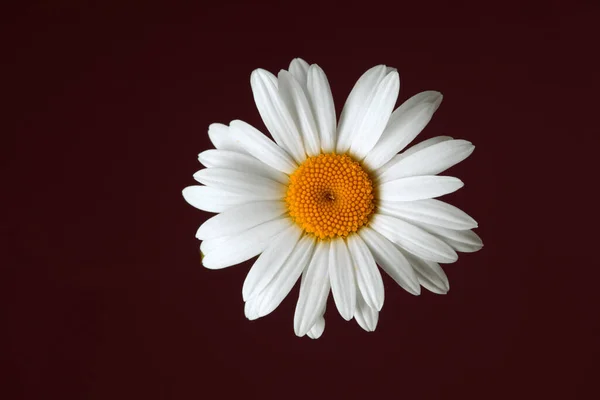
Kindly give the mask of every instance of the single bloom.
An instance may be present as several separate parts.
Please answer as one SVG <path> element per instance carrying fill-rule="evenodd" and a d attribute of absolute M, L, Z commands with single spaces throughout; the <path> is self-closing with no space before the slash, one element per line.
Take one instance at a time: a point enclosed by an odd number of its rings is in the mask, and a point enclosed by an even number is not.
<path fill-rule="evenodd" d="M 382 65 L 371 68 L 360 77 L 348 97 L 338 122 L 328 79 L 320 67 L 297 58 L 276 76 L 260 68 L 251 73 L 251 85 L 256 106 L 273 140 L 249 124 L 239 120 L 209 126 L 208 134 L 215 148 L 199 153 L 199 160 L 205 167 L 193 176 L 201 184 L 183 189 L 184 199 L 196 208 L 217 214 L 202 224 L 196 233 L 206 269 L 219 269 L 229 267 L 258 256 L 244 282 L 242 292 L 247 319 L 253 320 L 267 315 L 277 308 L 300 278 L 301 284 L 294 319 L 295 335 L 317 338 L 324 332 L 326 303 L 331 290 L 337 310 L 345 320 L 355 319 L 365 331 L 375 330 L 384 301 L 384 288 L 379 267 L 409 293 L 419 295 L 422 287 L 438 294 L 446 294 L 450 286 L 440 263 L 454 263 L 458 252 L 473 252 L 482 248 L 482 241 L 472 229 L 477 227 L 476 221 L 461 210 L 436 198 L 460 189 L 464 183 L 457 178 L 437 175 L 468 157 L 475 148 L 470 142 L 446 136 L 437 136 L 405 149 L 425 127 L 442 101 L 442 95 L 435 91 L 426 91 L 413 96 L 394 110 L 399 92 L 399 75 L 395 69 Z"/>

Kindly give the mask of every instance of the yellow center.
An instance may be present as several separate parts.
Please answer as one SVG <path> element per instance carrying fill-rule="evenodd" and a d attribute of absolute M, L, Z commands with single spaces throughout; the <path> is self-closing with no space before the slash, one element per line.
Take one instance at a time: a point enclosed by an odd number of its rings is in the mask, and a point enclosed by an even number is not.
<path fill-rule="evenodd" d="M 373 185 L 369 176 L 357 162 L 347 155 L 329 154 L 323 154 L 314 157 L 310 157 L 291 175 L 286 197 L 286 201 L 290 216 L 304 230 L 322 239 L 331 238 L 338 236 L 345 237 L 367 223 L 374 209 Z"/>

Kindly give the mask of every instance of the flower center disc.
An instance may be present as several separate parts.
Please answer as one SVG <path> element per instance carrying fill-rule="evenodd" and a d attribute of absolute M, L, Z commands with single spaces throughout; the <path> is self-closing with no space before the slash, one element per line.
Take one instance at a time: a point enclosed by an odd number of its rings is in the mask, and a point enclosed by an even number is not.
<path fill-rule="evenodd" d="M 286 196 L 286 201 L 290 216 L 304 230 L 322 239 L 339 236 L 346 237 L 349 233 L 354 232 L 367 223 L 374 209 L 373 185 L 369 176 L 362 168 L 360 164 L 347 155 L 329 154 L 322 154 L 314 157 L 310 157 L 298 167 L 291 176 Z"/>

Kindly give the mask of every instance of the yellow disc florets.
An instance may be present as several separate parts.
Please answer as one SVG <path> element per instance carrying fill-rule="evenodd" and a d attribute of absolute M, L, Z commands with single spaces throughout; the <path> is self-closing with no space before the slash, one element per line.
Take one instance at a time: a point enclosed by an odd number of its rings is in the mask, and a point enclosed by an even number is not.
<path fill-rule="evenodd" d="M 363 169 L 360 164 L 347 155 L 329 154 L 323 154 L 306 159 L 291 176 L 286 196 L 286 201 L 290 216 L 304 230 L 322 239 L 331 238 L 338 236 L 345 237 L 367 223 L 374 209 L 373 185 L 369 176 Z"/>

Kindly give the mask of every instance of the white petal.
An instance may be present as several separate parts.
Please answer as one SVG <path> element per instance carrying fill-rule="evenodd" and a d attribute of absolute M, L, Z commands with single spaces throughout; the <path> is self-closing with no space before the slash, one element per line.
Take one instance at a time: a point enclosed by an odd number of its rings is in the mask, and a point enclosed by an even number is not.
<path fill-rule="evenodd" d="M 325 326 L 325 321 L 324 316 L 326 309 L 327 302 L 325 302 L 322 307 L 319 313 L 319 316 L 313 326 L 308 330 L 307 335 L 312 339 L 318 339 L 322 334 L 324 330 Z M 302 282 L 304 282 L 305 274 L 302 274 Z"/>
<path fill-rule="evenodd" d="M 221 244 L 226 242 L 231 237 L 227 236 L 223 236 L 225 237 L 214 238 L 216 239 L 204 240 L 202 241 L 200 247 L 201 253 L 206 254 L 210 252 L 214 249 L 219 247 Z"/>
<path fill-rule="evenodd" d="M 258 192 L 262 198 L 266 200 L 272 200 L 283 199 L 286 191 L 286 186 L 267 178 L 258 175 L 232 170 L 220 168 L 206 168 L 194 173 L 194 179 L 208 186 L 238 194 L 244 195 L 256 195 Z"/>
<path fill-rule="evenodd" d="M 387 124 L 398 96 L 400 85 L 399 76 L 396 71 L 392 71 L 380 82 L 368 104 L 366 104 L 361 118 L 356 120 L 356 130 L 353 136 L 350 150 L 357 158 L 362 160 L 375 145 L 381 136 Z"/>
<path fill-rule="evenodd" d="M 474 232 L 470 230 L 465 231 L 461 231 L 461 240 L 457 240 L 453 238 L 444 237 L 444 241 L 457 251 L 469 253 L 479 251 L 483 246 L 481 238 Z"/>
<path fill-rule="evenodd" d="M 298 226 L 294 224 L 276 236 L 266 249 L 258 258 L 250 270 L 244 282 L 242 290 L 243 300 L 245 301 L 259 293 L 270 283 L 286 261 L 290 256 L 299 239 L 302 232 Z"/>
<path fill-rule="evenodd" d="M 277 85 L 274 84 L 272 74 L 262 69 L 257 69 L 251 73 L 251 84 L 255 102 L 260 115 L 265 125 L 279 146 L 286 150 L 299 164 L 306 158 L 301 137 L 289 111 L 279 95 Z"/>
<path fill-rule="evenodd" d="M 288 71 L 283 70 L 278 74 L 279 84 L 279 92 L 280 96 L 286 105 L 302 137 L 305 151 L 310 156 L 317 156 L 320 152 L 320 140 L 316 124 L 311 107 L 304 91 L 300 84 Z"/>
<path fill-rule="evenodd" d="M 470 142 L 463 140 L 449 140 L 433 145 L 405 157 L 379 176 L 379 181 L 384 182 L 406 177 L 428 175 L 436 175 L 467 158 L 473 152 L 474 147 Z"/>
<path fill-rule="evenodd" d="M 228 240 L 224 242 L 206 254 L 203 260 L 203 265 L 209 269 L 219 269 L 224 268 L 241 263 L 259 254 L 264 251 L 274 236 L 281 232 L 291 224 L 290 220 L 286 218 L 280 218 L 257 226 L 247 230 L 237 235 L 230 236 Z"/>
<path fill-rule="evenodd" d="M 314 64 L 308 69 L 307 84 L 307 92 L 317 126 L 319 131 L 321 148 L 323 152 L 328 153 L 335 151 L 336 137 L 336 113 L 333 98 L 328 80 L 323 70 L 318 65 Z"/>
<path fill-rule="evenodd" d="M 434 293 L 441 294 L 446 294 L 449 290 L 449 282 L 445 273 L 438 263 L 427 261 L 414 256 L 406 252 L 405 255 L 415 271 L 422 286 Z"/>
<path fill-rule="evenodd" d="M 216 149 L 223 150 L 233 151 L 241 153 L 247 154 L 247 151 L 234 139 L 232 134 L 228 126 L 223 124 L 218 123 L 214 123 L 209 126 L 208 132 L 209 138 Z"/>
<path fill-rule="evenodd" d="M 380 82 L 384 79 L 387 71 L 385 65 L 378 65 L 368 70 L 360 77 L 351 91 L 345 104 L 341 114 L 338 126 L 336 149 L 337 153 L 344 153 L 348 151 L 352 142 L 352 137 L 355 133 L 356 123 L 362 116 L 366 105 L 367 105 Z"/>
<path fill-rule="evenodd" d="M 379 186 L 381 200 L 394 201 L 412 201 L 433 198 L 445 195 L 453 192 L 461 188 L 465 184 L 459 179 L 454 177 L 442 176 L 419 176 L 404 178 L 384 183 Z"/>
<path fill-rule="evenodd" d="M 417 94 L 408 99 L 399 106 L 394 112 L 390 119 L 390 122 L 395 122 L 396 119 L 401 118 L 408 112 L 418 106 L 422 104 L 432 104 L 434 107 L 434 112 L 438 109 L 443 99 L 443 95 L 437 91 L 428 90 Z"/>
<path fill-rule="evenodd" d="M 200 153 L 198 157 L 200 162 L 205 166 L 211 168 L 225 168 L 259 175 L 276 181 L 286 185 L 289 183 L 289 178 L 286 174 L 271 167 L 259 160 L 249 155 L 231 151 L 210 149 Z"/>
<path fill-rule="evenodd" d="M 359 292 L 357 296 L 356 310 L 354 315 L 357 322 L 361 328 L 368 332 L 371 332 L 375 330 L 378 322 L 379 311 L 369 306 L 362 297 Z"/>
<path fill-rule="evenodd" d="M 451 263 L 456 261 L 458 257 L 455 251 L 443 241 L 421 228 L 400 219 L 385 215 L 377 214 L 372 217 L 371 225 L 374 229 L 404 249 L 413 254 L 426 260 L 445 263 Z"/>
<path fill-rule="evenodd" d="M 250 298 L 257 302 L 258 306 L 258 316 L 261 317 L 267 315 L 277 308 L 282 301 L 289 293 L 302 273 L 305 269 L 312 257 L 315 245 L 315 241 L 311 236 L 305 235 L 300 240 L 293 250 L 291 254 L 265 289 L 255 296 Z"/>
<path fill-rule="evenodd" d="M 353 260 L 356 273 L 357 284 L 360 291 L 367 304 L 371 307 L 377 310 L 381 310 L 384 300 L 384 288 L 382 278 L 378 268 L 369 248 L 357 234 L 348 236 L 347 242 L 349 250 Z"/>
<path fill-rule="evenodd" d="M 450 140 L 453 140 L 453 138 L 449 136 L 437 136 L 425 140 L 414 145 L 404 151 L 399 155 L 405 157 L 419 151 L 436 144 Z"/>
<path fill-rule="evenodd" d="M 414 295 L 420 295 L 420 286 L 416 275 L 407 259 L 396 246 L 382 235 L 369 227 L 363 227 L 358 233 L 368 246 L 371 251 L 373 256 L 380 267 L 405 290 Z"/>
<path fill-rule="evenodd" d="M 201 240 L 211 239 L 225 236 L 238 234 L 248 229 L 274 219 L 285 213 L 287 209 L 285 203 L 281 201 L 260 201 L 246 204 L 232 208 L 210 218 L 201 225 L 197 232 L 196 237 Z"/>
<path fill-rule="evenodd" d="M 300 84 L 304 91 L 306 90 L 307 80 L 307 76 L 309 65 L 306 61 L 300 58 L 296 58 L 291 61 L 289 67 L 289 71 Z"/>
<path fill-rule="evenodd" d="M 376 170 L 387 162 L 396 154 L 403 149 L 421 132 L 431 119 L 439 103 L 430 101 L 432 100 L 427 96 L 417 103 L 408 107 L 404 105 L 412 100 L 410 99 L 398 108 L 392 115 L 380 139 L 363 161 L 371 169 Z"/>
<path fill-rule="evenodd" d="M 375 177 L 379 178 L 382 174 L 395 165 L 401 160 L 407 156 L 415 152 L 441 142 L 454 139 L 449 136 L 438 136 L 426 140 L 419 143 L 409 148 L 403 152 L 394 156 L 392 159 L 375 171 Z"/>
<path fill-rule="evenodd" d="M 346 321 L 352 319 L 356 303 L 356 284 L 354 276 L 354 270 L 351 257 L 344 239 L 330 240 L 329 261 L 329 273 L 331 285 L 331 289 L 335 303 L 340 314 Z"/>
<path fill-rule="evenodd" d="M 304 278 L 301 283 L 299 299 L 296 306 L 294 320 L 294 330 L 296 335 L 300 337 L 304 336 L 315 323 L 319 316 L 327 300 L 330 287 L 328 272 L 329 244 L 325 242 L 319 242 L 316 246 L 315 252 L 304 274 Z"/>
<path fill-rule="evenodd" d="M 483 245 L 481 238 L 476 233 L 471 230 L 456 230 L 444 228 L 428 224 L 418 223 L 420 227 L 440 238 L 450 246 L 457 251 L 464 252 L 475 252 L 481 249 Z"/>
<path fill-rule="evenodd" d="M 195 185 L 184 188 L 182 192 L 184 199 L 191 205 L 201 210 L 209 212 L 222 212 L 233 207 L 265 199 L 260 193 L 248 194 L 241 194 L 206 186 Z"/>
<path fill-rule="evenodd" d="M 237 142 L 250 154 L 275 169 L 290 175 L 297 167 L 297 165 L 293 160 L 284 150 L 251 125 L 239 120 L 235 120 L 230 123 L 230 130 L 235 137 Z"/>
<path fill-rule="evenodd" d="M 255 320 L 259 318 L 258 307 L 258 302 L 254 299 L 249 299 L 251 300 L 246 301 L 244 305 L 244 313 L 247 319 L 251 320 Z"/>
<path fill-rule="evenodd" d="M 323 316 L 320 316 L 317 320 L 315 324 L 313 326 L 307 333 L 308 336 L 312 339 L 316 339 L 320 338 L 324 331 L 325 327 L 325 320 Z"/>
<path fill-rule="evenodd" d="M 408 220 L 430 224 L 451 229 L 457 229 L 462 230 L 474 228 L 478 226 L 476 221 L 462 210 L 447 203 L 434 199 L 421 200 L 406 202 L 395 202 L 381 201 L 378 206 L 378 210 L 384 214 Z"/>

